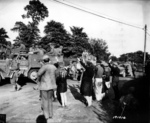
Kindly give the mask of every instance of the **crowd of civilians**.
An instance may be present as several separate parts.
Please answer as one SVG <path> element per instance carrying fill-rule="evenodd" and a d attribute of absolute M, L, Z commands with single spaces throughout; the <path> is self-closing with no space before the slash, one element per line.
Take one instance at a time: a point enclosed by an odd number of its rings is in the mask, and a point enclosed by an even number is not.
<path fill-rule="evenodd" d="M 84 97 L 84 101 L 83 101 L 87 107 L 93 106 L 92 105 L 93 97 L 93 93 L 94 91 L 94 95 L 97 102 L 101 102 L 106 95 L 106 94 L 111 86 L 114 90 L 115 96 L 115 100 L 119 100 L 119 93 L 118 89 L 119 77 L 119 69 L 116 62 L 104 63 L 101 61 L 97 61 L 95 57 L 87 57 L 87 59 L 84 53 L 83 54 L 81 58 L 77 58 L 77 62 L 79 66 L 81 66 L 79 69 L 80 73 L 80 77 L 79 81 L 80 85 L 80 94 Z M 43 112 L 44 115 L 47 120 L 51 119 L 53 116 L 53 100 L 57 98 L 58 94 L 60 95 L 60 99 L 61 99 L 60 103 L 63 108 L 67 107 L 67 94 L 66 96 L 67 88 L 67 81 L 68 73 L 69 75 L 68 69 L 64 64 L 63 62 L 58 62 L 56 66 L 56 64 L 51 64 L 50 59 L 48 55 L 44 55 L 42 59 L 42 66 L 38 72 L 38 78 L 37 80 L 40 92 L 41 104 Z"/>

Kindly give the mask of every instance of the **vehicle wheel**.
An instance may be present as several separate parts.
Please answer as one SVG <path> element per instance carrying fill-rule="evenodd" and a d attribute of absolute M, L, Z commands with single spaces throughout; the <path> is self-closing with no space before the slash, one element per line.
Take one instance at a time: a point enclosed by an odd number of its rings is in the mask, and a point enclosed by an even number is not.
<path fill-rule="evenodd" d="M 31 69 L 28 74 L 28 77 L 32 80 L 36 80 L 37 79 L 37 75 L 38 69 Z"/>

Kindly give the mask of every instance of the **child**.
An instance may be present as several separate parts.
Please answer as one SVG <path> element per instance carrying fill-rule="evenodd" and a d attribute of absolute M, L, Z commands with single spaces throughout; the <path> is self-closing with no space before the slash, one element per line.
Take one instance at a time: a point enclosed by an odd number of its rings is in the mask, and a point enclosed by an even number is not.
<path fill-rule="evenodd" d="M 62 107 L 68 106 L 67 105 L 67 99 L 66 95 L 67 89 L 67 72 L 64 66 L 64 63 L 62 62 L 61 61 L 58 65 L 58 69 L 56 71 L 56 78 L 57 88 L 57 92 L 60 93 Z"/>

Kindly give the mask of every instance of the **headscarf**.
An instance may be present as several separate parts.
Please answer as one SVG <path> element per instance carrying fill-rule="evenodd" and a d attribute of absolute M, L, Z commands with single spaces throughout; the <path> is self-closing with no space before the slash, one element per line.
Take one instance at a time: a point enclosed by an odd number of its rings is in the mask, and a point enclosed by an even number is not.
<path fill-rule="evenodd" d="M 59 76 L 63 78 L 65 78 L 67 75 L 67 71 L 66 70 L 63 62 L 59 62 L 58 64 L 59 72 Z"/>

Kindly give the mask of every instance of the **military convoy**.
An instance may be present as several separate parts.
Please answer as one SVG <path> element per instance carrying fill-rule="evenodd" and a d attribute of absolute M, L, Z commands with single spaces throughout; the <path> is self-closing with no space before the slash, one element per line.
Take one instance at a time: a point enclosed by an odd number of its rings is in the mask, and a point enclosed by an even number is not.
<path fill-rule="evenodd" d="M 17 55 L 17 60 L 19 63 L 20 70 L 20 74 L 21 74 L 26 77 L 27 77 L 32 80 L 36 80 L 37 78 L 37 73 L 41 66 L 40 59 L 41 61 L 40 57 L 41 58 L 39 54 L 38 53 L 34 54 L 35 53 L 31 54 L 24 50 L 23 51 L 19 50 L 21 51 L 17 51 L 17 53 L 15 53 L 13 52 L 12 56 L 13 54 Z M 10 64 L 12 59 L 6 59 L 4 60 L 0 60 L 0 81 L 1 83 L 1 79 L 9 78 L 9 70 Z M 49 55 L 51 62 L 52 63 L 54 64 L 58 62 L 63 62 L 63 55 L 61 54 L 47 53 L 47 55 Z"/>
<path fill-rule="evenodd" d="M 124 77 L 129 76 L 131 76 L 132 78 L 133 74 L 132 69 L 133 69 L 131 65 L 131 63 L 127 62 L 125 63 L 119 64 L 118 67 L 120 70 L 120 75 Z"/>

